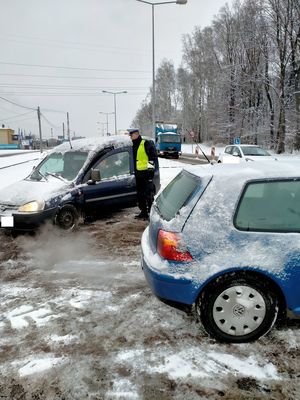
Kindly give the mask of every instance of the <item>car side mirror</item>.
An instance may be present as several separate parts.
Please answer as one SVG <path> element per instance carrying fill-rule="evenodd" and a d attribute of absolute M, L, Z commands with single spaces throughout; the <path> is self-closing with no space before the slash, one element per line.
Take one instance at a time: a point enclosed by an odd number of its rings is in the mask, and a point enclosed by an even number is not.
<path fill-rule="evenodd" d="M 92 169 L 91 172 L 91 179 L 93 182 L 97 182 L 101 180 L 100 174 L 100 170 L 98 169 Z"/>

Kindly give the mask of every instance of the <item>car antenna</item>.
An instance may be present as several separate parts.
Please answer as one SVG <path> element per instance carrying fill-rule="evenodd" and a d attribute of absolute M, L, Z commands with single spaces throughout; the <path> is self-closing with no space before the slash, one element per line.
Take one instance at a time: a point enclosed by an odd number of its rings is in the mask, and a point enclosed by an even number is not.
<path fill-rule="evenodd" d="M 70 135 L 69 136 L 69 141 L 70 147 L 72 150 L 72 145 Z"/>
<path fill-rule="evenodd" d="M 206 159 L 208 163 L 213 165 L 213 164 L 206 155 L 199 144 L 197 144 L 197 145 L 201 151 L 203 155 Z"/>

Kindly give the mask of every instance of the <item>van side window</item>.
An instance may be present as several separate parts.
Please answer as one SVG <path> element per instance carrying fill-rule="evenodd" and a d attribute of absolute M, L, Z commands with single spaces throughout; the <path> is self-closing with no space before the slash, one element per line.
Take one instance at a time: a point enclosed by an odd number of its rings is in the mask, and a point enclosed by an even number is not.
<path fill-rule="evenodd" d="M 130 174 L 130 159 L 129 152 L 125 151 L 109 155 L 101 160 L 92 168 L 100 170 L 100 175 L 101 179 L 107 179 L 118 176 L 126 175 Z"/>
<path fill-rule="evenodd" d="M 257 182 L 249 183 L 246 187 L 244 191 L 234 218 L 234 224 L 237 229 L 251 231 L 291 232 L 300 232 L 300 181 L 294 180 L 288 181 L 279 181 Z"/>

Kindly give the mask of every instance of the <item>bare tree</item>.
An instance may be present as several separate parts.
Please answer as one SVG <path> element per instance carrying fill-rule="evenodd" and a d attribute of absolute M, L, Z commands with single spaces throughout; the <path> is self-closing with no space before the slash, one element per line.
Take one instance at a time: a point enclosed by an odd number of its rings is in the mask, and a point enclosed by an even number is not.
<path fill-rule="evenodd" d="M 156 103 L 157 117 L 162 120 L 171 119 L 182 124 L 184 132 L 194 131 L 198 141 L 207 141 L 231 143 L 236 135 L 241 137 L 244 142 L 264 144 L 280 153 L 285 151 L 286 146 L 300 147 L 300 0 L 245 0 L 241 2 L 236 0 L 231 8 L 227 5 L 221 9 L 210 27 L 203 28 L 195 27 L 192 33 L 184 35 L 182 64 L 176 73 L 172 62 L 165 60 L 157 70 L 156 79 L 157 90 Z M 150 102 L 146 98 L 134 121 L 135 125 L 144 126 L 151 123 Z"/>

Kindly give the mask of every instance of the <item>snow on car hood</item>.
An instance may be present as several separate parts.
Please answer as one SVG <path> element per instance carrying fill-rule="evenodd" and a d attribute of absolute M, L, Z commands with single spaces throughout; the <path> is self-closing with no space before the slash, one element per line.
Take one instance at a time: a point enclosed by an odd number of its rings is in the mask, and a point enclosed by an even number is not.
<path fill-rule="evenodd" d="M 55 178 L 49 177 L 47 181 L 35 181 L 23 180 L 13 184 L 6 187 L 0 191 L 0 204 L 19 206 L 31 201 L 38 200 L 42 200 L 46 201 L 55 194 L 63 193 L 65 189 L 69 186 L 69 184 Z"/>

